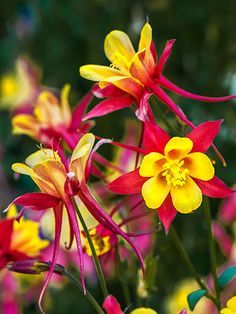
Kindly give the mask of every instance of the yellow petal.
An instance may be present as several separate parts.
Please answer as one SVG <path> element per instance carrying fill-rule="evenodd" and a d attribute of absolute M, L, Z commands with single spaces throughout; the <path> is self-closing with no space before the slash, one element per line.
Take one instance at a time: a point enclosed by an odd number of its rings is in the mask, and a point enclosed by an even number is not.
<path fill-rule="evenodd" d="M 81 67 L 80 68 L 80 75 L 84 78 L 89 80 L 98 82 L 102 80 L 105 80 L 110 77 L 115 76 L 121 76 L 122 74 L 120 71 L 115 69 L 111 67 L 105 66 L 96 65 L 88 64 L 90 65 L 85 65 Z"/>
<path fill-rule="evenodd" d="M 233 297 L 229 300 L 227 302 L 227 307 L 232 310 L 236 311 L 236 296 Z"/>
<path fill-rule="evenodd" d="M 45 161 L 38 164 L 34 166 L 34 172 L 37 176 L 38 177 L 34 180 L 40 188 L 42 192 L 55 196 L 59 198 L 63 198 L 65 195 L 64 187 L 66 179 L 66 172 L 63 164 L 59 161 L 53 160 L 54 159 L 49 159 Z"/>
<path fill-rule="evenodd" d="M 164 156 L 161 154 L 156 152 L 152 152 L 145 156 L 144 157 L 140 166 L 139 174 L 144 177 L 151 177 L 159 173 L 163 170 L 162 166 L 166 161 L 165 156 Z"/>
<path fill-rule="evenodd" d="M 170 192 L 171 194 L 173 204 L 177 211 L 178 211 L 185 214 L 189 213 L 195 210 L 201 205 L 202 201 L 202 193 L 199 187 L 198 186 L 194 181 L 194 180 L 187 176 L 186 183 L 181 187 L 177 187 L 171 186 Z"/>
<path fill-rule="evenodd" d="M 228 309 L 229 308 L 224 308 L 226 309 L 222 309 L 220 313 L 221 314 L 235 314 L 236 312 L 236 311 Z"/>
<path fill-rule="evenodd" d="M 186 156 L 192 149 L 193 145 L 193 143 L 190 139 L 186 138 L 176 137 L 172 137 L 166 145 L 164 151 L 166 157 L 171 160 L 179 160 Z"/>
<path fill-rule="evenodd" d="M 61 99 L 62 111 L 63 119 L 66 125 L 68 123 L 71 121 L 71 112 L 70 105 L 68 100 L 71 89 L 71 88 L 70 84 L 65 84 L 62 89 L 61 94 Z"/>
<path fill-rule="evenodd" d="M 25 161 L 28 166 L 32 168 L 38 164 L 40 163 L 51 159 L 60 160 L 60 158 L 58 154 L 54 151 L 50 149 L 41 149 L 32 154 L 27 157 Z"/>
<path fill-rule="evenodd" d="M 99 87 L 104 88 L 110 83 L 114 85 L 124 91 L 131 95 L 135 98 L 140 99 L 141 96 L 143 92 L 143 88 L 141 82 L 140 82 L 134 78 L 129 77 L 125 76 L 115 76 L 107 78 L 99 83 Z"/>
<path fill-rule="evenodd" d="M 192 177 L 200 179 L 204 181 L 207 181 L 213 178 L 214 174 L 215 171 L 211 161 L 205 154 L 199 152 L 195 152 L 195 153 L 188 154 L 184 159 L 184 163 L 183 167 L 188 169 L 189 171 L 189 175 Z"/>
<path fill-rule="evenodd" d="M 40 128 L 40 126 L 36 118 L 31 115 L 27 114 L 17 114 L 19 115 L 15 115 L 12 119 L 12 121 L 13 131 L 12 129 L 13 134 L 25 134 L 35 138 L 38 136 Z"/>
<path fill-rule="evenodd" d="M 129 314 L 158 314 L 157 312 L 150 308 L 139 308 L 134 310 Z"/>
<path fill-rule="evenodd" d="M 7 218 L 15 218 L 17 214 L 17 209 L 15 205 L 14 204 L 10 206 L 7 212 Z"/>
<path fill-rule="evenodd" d="M 31 176 L 34 176 L 34 171 L 28 166 L 22 163 L 14 163 L 12 166 L 12 170 L 17 173 Z"/>
<path fill-rule="evenodd" d="M 76 176 L 79 181 L 83 178 L 86 165 L 86 163 L 92 150 L 95 141 L 95 137 L 92 133 L 88 133 L 83 136 L 79 141 L 76 146 L 72 154 L 71 158 L 70 167 L 70 171 L 73 171 L 76 175 Z"/>
<path fill-rule="evenodd" d="M 122 68 L 124 67 L 128 67 L 128 65 L 135 53 L 133 46 L 127 34 L 121 31 L 116 30 L 111 32 L 107 35 L 105 39 L 104 46 L 105 53 L 108 59 L 117 66 Z"/>
<path fill-rule="evenodd" d="M 152 39 L 152 29 L 150 24 L 148 23 L 146 23 L 143 27 L 141 31 L 140 39 L 139 44 L 138 50 L 140 51 L 141 50 L 147 48 L 149 49 L 151 45 Z"/>
<path fill-rule="evenodd" d="M 166 183 L 166 179 L 160 174 L 158 175 L 153 177 L 148 180 L 143 184 L 142 189 L 142 195 L 144 199 L 147 206 L 148 207 L 154 209 L 159 208 L 162 204 L 166 198 L 169 193 L 170 189 L 170 188 Z"/>

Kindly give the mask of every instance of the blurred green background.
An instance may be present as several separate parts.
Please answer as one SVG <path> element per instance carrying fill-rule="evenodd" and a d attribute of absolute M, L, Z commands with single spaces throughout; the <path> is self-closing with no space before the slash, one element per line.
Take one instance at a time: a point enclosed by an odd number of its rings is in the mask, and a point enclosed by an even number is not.
<path fill-rule="evenodd" d="M 153 37 L 160 54 L 167 39 L 173 38 L 177 40 L 165 71 L 167 77 L 187 90 L 204 95 L 221 96 L 231 93 L 236 93 L 236 47 L 235 24 L 236 0 L 208 0 L 191 1 L 187 0 L 151 0 L 147 1 L 123 0 L 53 0 L 11 1 L 1 0 L 0 5 L 0 76 L 14 68 L 15 60 L 19 55 L 26 55 L 39 65 L 43 72 L 42 85 L 60 88 L 67 82 L 72 85 L 73 91 L 71 99 L 73 104 L 93 85 L 79 76 L 79 67 L 87 63 L 108 64 L 103 51 L 103 44 L 106 33 L 114 29 L 119 29 L 129 33 L 133 41 L 137 43 L 140 30 L 147 18 L 153 27 Z M 216 167 L 219 175 L 230 185 L 236 181 L 236 161 L 235 157 L 236 147 L 236 111 L 234 102 L 206 104 L 180 98 L 176 96 L 174 98 L 181 106 L 193 122 L 197 124 L 203 121 L 224 118 L 224 122 L 221 133 L 216 142 L 229 165 L 225 169 L 218 161 Z M 26 179 L 17 182 L 13 180 L 10 166 L 13 162 L 22 160 L 35 149 L 35 143 L 24 137 L 13 137 L 10 133 L 9 113 L 2 111 L 0 115 L 0 138 L 1 170 L 5 175 L 1 177 L 1 197 L 2 207 L 20 192 L 34 189 L 34 185 Z M 169 269 L 173 269 L 173 262 L 176 266 L 179 261 L 175 251 L 162 233 L 158 237 L 156 253 L 159 258 L 156 282 L 157 290 L 150 299 L 151 304 L 161 310 L 162 298 L 173 290 L 173 283 L 187 274 L 181 263 L 174 273 L 168 276 Z M 205 257 L 208 253 L 204 227 L 201 223 L 203 213 L 199 210 L 196 214 L 177 218 L 176 223 L 180 233 L 185 235 L 183 241 L 194 260 L 198 270 L 206 275 L 210 269 Z M 69 286 L 61 291 L 53 292 L 51 313 L 57 314 L 64 313 L 94 313 L 78 291 Z M 125 117 L 132 117 L 131 112 L 125 110 L 102 118 L 97 119 L 96 133 L 119 140 L 123 132 Z M 110 283 L 111 291 L 121 299 L 119 284 Z M 36 309 L 35 305 L 28 305 L 23 313 L 35 313 Z M 215 213 L 219 204 L 216 200 L 213 204 Z M 101 300 L 101 294 L 97 292 L 98 299 Z M 132 289 L 133 283 L 131 278 L 130 286 Z"/>

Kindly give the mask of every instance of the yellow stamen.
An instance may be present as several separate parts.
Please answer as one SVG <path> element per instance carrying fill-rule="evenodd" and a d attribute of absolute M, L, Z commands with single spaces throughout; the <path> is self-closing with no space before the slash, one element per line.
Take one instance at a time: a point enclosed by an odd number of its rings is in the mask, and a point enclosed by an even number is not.
<path fill-rule="evenodd" d="M 111 247 L 110 238 L 110 236 L 101 237 L 99 234 L 96 234 L 96 228 L 94 228 L 89 231 L 97 256 L 100 256 L 110 251 Z M 87 238 L 85 238 L 83 243 L 85 252 L 90 256 L 92 256 L 92 252 Z"/>
<path fill-rule="evenodd" d="M 167 185 L 173 185 L 174 187 L 178 187 L 183 186 L 186 182 L 187 175 L 189 172 L 189 170 L 184 168 L 183 167 L 184 162 L 183 160 L 179 162 L 178 161 L 168 162 L 167 162 L 163 165 L 163 169 L 166 170 L 161 175 L 166 177 Z"/>

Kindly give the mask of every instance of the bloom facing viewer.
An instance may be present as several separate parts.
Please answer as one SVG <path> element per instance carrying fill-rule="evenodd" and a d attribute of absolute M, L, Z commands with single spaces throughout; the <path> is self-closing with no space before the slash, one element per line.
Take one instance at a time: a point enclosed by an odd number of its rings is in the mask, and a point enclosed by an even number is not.
<path fill-rule="evenodd" d="M 177 137 L 172 138 L 162 129 L 157 125 L 149 123 L 145 123 L 144 134 L 144 147 L 143 151 L 144 157 L 139 168 L 121 176 L 109 183 L 109 189 L 114 192 L 120 194 L 136 194 L 141 193 L 144 200 L 147 206 L 152 209 L 157 209 L 158 214 L 167 232 L 172 221 L 177 213 L 189 213 L 197 209 L 202 204 L 202 195 L 218 198 L 228 197 L 233 191 L 214 175 L 214 168 L 210 159 L 204 154 L 212 144 L 214 139 L 218 133 L 222 121 L 209 121 L 202 124 L 197 127 L 183 138 Z"/>
<path fill-rule="evenodd" d="M 236 98 L 236 95 L 216 98 L 201 96 L 187 92 L 169 81 L 162 73 L 166 63 L 171 53 L 171 49 L 175 42 L 174 39 L 168 41 L 162 54 L 158 60 L 152 36 L 152 29 L 149 23 L 146 23 L 142 29 L 138 49 L 136 53 L 127 34 L 121 31 L 116 30 L 112 31 L 105 37 L 104 48 L 106 56 L 111 61 L 111 66 L 103 66 L 90 64 L 80 67 L 80 75 L 85 78 L 99 83 L 99 88 L 94 87 L 94 94 L 100 98 L 108 98 L 96 106 L 86 115 L 84 119 L 100 116 L 130 106 L 134 103 L 138 109 L 136 113 L 140 120 L 152 119 L 152 115 L 148 100 L 151 95 L 154 95 L 163 103 L 184 122 L 194 128 L 194 124 L 188 120 L 181 110 L 165 92 L 163 88 L 167 89 L 184 97 L 200 101 L 213 102 L 225 101 Z"/>

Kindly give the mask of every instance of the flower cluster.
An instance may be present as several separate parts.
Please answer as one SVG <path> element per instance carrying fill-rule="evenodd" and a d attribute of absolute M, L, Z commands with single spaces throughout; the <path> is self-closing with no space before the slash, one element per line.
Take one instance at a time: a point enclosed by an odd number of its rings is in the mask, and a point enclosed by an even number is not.
<path fill-rule="evenodd" d="M 31 274 L 47 273 L 39 298 L 39 306 L 42 311 L 42 298 L 54 273 L 71 278 L 83 291 L 99 313 L 115 314 L 124 313 L 115 297 L 108 292 L 105 279 L 117 275 L 136 256 L 136 276 L 142 268 L 144 299 L 154 290 L 148 283 L 150 273 L 148 260 L 154 256 L 155 234 L 162 231 L 162 224 L 167 236 L 176 214 L 190 214 L 200 208 L 204 198 L 234 198 L 234 191 L 216 176 L 214 156 L 207 153 L 211 147 L 223 159 L 213 142 L 220 130 L 222 120 L 201 122 L 197 127 L 186 117 L 182 110 L 166 93 L 165 88 L 188 99 L 210 102 L 226 101 L 236 98 L 236 95 L 216 98 L 196 95 L 182 89 L 167 79 L 163 72 L 175 41 L 174 39 L 167 42 L 163 52 L 158 59 L 152 36 L 152 28 L 148 22 L 142 27 L 137 53 L 127 34 L 117 30 L 110 32 L 105 39 L 104 47 L 105 53 L 110 62 L 110 66 L 84 65 L 79 69 L 82 77 L 96 82 L 72 111 L 69 101 L 70 86 L 66 84 L 62 89 L 60 97 L 50 89 L 42 89 L 35 71 L 24 71 L 21 80 L 8 75 L 0 82 L 6 102 L 13 102 L 12 130 L 14 134 L 29 136 L 39 143 L 38 150 L 27 157 L 24 163 L 19 162 L 12 164 L 12 169 L 18 176 L 25 175 L 31 178 L 39 190 L 17 196 L 6 209 L 7 217 L 0 221 L 0 269 L 7 267 L 10 271 Z M 130 121 L 123 142 L 118 142 L 95 135 L 90 131 L 95 122 L 89 119 L 101 116 L 127 107 L 134 108 L 137 121 Z M 152 96 L 165 104 L 186 127 L 184 134 L 180 129 L 171 137 L 169 133 L 168 124 L 160 126 L 153 110 Z M 213 269 L 214 287 L 200 278 L 191 265 L 189 266 L 204 294 L 219 310 L 221 306 L 217 281 L 217 271 Z M 87 274 L 94 273 L 95 269 L 104 295 L 104 303 L 100 306 L 87 290 L 86 280 Z M 113 160 L 108 160 L 98 152 L 100 146 L 105 144 L 118 153 Z M 147 307 L 131 308 L 131 314 L 157 314 L 156 310 Z M 64 268 L 73 263 L 79 270 L 81 280 L 78 281 Z M 213 229 L 215 237 L 220 240 L 223 233 L 221 227 L 215 222 Z M 191 264 L 177 239 L 177 246 L 188 265 Z M 186 313 L 187 304 L 183 301 L 183 306 L 175 308 L 176 313 Z M 228 309 L 223 309 L 222 313 L 232 313 L 234 300 L 227 303 Z M 105 98 L 88 111 L 89 103 L 94 99 Z M 33 67 L 27 60 L 18 62 L 18 71 L 24 66 Z M 26 84 L 28 93 L 24 94 L 20 92 L 22 84 Z M 189 300 L 190 310 L 193 306 Z M 18 213 L 16 206 L 21 209 Z M 211 252 L 214 256 L 214 247 Z"/>

